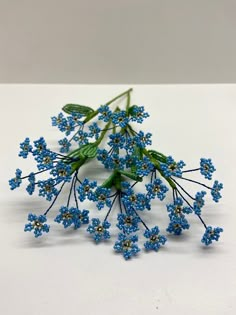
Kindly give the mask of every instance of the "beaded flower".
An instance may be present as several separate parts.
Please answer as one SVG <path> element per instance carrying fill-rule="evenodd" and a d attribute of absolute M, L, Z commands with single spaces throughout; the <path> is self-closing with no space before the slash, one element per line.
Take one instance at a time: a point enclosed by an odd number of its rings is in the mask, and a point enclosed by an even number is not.
<path fill-rule="evenodd" d="M 29 195 L 37 194 L 49 201 L 49 206 L 39 215 L 30 213 L 24 230 L 33 232 L 36 239 L 49 231 L 50 227 L 47 223 L 48 212 L 54 212 L 54 221 L 66 229 L 72 227 L 77 230 L 84 225 L 88 225 L 86 229 L 96 243 L 106 240 L 112 240 L 115 233 L 119 235 L 113 246 L 114 251 L 121 254 L 127 260 L 138 254 L 142 248 L 146 251 L 153 251 L 158 252 L 161 246 L 165 245 L 169 234 L 179 235 L 190 229 L 192 216 L 196 217 L 203 226 L 204 232 L 201 242 L 207 246 L 218 240 L 223 229 L 219 227 L 214 228 L 206 224 L 203 217 L 207 211 L 207 191 L 216 203 L 220 200 L 223 184 L 216 180 L 211 185 L 191 177 L 192 174 L 200 174 L 207 182 L 211 180 L 216 170 L 210 158 L 201 158 L 197 167 L 187 168 L 183 160 L 176 161 L 170 154 L 166 155 L 152 148 L 152 133 L 141 130 L 136 130 L 135 125 L 140 125 L 150 116 L 145 110 L 144 106 L 132 105 L 131 100 L 131 88 L 111 100 L 104 103 L 95 110 L 91 107 L 75 104 L 67 104 L 62 108 L 63 112 L 51 118 L 52 126 L 57 127 L 63 136 L 58 142 L 58 152 L 51 150 L 43 137 L 32 141 L 27 136 L 20 144 L 19 156 L 26 159 L 32 156 L 36 163 L 36 170 L 24 176 L 20 169 L 16 169 L 15 176 L 8 181 L 11 190 L 19 188 L 26 179 L 26 190 Z M 162 222 L 154 224 L 156 212 L 160 217 L 165 209 L 169 223 L 161 228 Z M 67 200 L 63 206 L 58 205 L 58 198 L 62 191 Z M 96 169 L 102 169 L 104 181 L 95 179 Z M 86 201 L 89 210 L 82 210 L 81 204 Z M 96 214 L 90 219 L 88 214 L 99 211 L 99 218 Z M 121 98 L 125 99 L 125 107 L 121 107 Z M 165 236 L 160 230 L 166 231 Z M 154 212 L 151 217 L 150 210 Z M 117 211 L 116 215 L 110 213 Z M 149 225 L 155 226 L 150 229 Z M 91 171 L 86 173 L 86 169 Z"/>
<path fill-rule="evenodd" d="M 93 237 L 93 238 L 97 243 L 101 241 L 102 240 L 106 240 L 110 238 L 110 234 L 108 230 L 109 229 L 111 225 L 108 221 L 104 221 L 102 222 L 97 218 L 93 218 L 92 220 L 92 224 L 90 224 L 87 229 L 87 230 Z"/>

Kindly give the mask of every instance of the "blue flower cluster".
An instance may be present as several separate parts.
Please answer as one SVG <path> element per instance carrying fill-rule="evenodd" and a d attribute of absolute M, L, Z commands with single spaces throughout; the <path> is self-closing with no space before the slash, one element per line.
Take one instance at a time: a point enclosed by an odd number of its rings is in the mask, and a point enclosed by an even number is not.
<path fill-rule="evenodd" d="M 223 232 L 223 229 L 219 227 L 214 228 L 210 226 L 208 226 L 202 238 L 201 242 L 206 245 L 208 246 L 209 245 L 215 240 L 216 241 L 218 241 L 220 236 L 220 233 Z"/>
<path fill-rule="evenodd" d="M 223 184 L 218 182 L 217 179 L 214 183 L 214 184 L 211 190 L 211 194 L 213 198 L 214 201 L 217 202 L 218 202 L 221 197 L 222 197 L 220 193 L 220 192 L 223 188 Z"/>
<path fill-rule="evenodd" d="M 168 190 L 168 189 L 163 183 L 160 179 L 155 179 L 153 182 L 146 184 L 146 189 L 150 198 L 154 199 L 157 198 L 162 201 L 165 197 Z"/>
<path fill-rule="evenodd" d="M 215 170 L 216 170 L 213 164 L 212 163 L 211 159 L 209 159 L 201 158 L 200 161 L 200 171 L 203 176 L 207 179 L 210 180 L 212 179 L 212 175 Z"/>
<path fill-rule="evenodd" d="M 13 190 L 20 186 L 20 185 L 22 182 L 21 176 L 22 172 L 20 169 L 16 169 L 15 176 L 15 177 L 9 180 L 9 184 L 12 191 Z"/>
<path fill-rule="evenodd" d="M 127 260 L 136 255 L 140 250 L 136 243 L 138 240 L 138 236 L 136 235 L 134 235 L 130 237 L 124 234 L 120 233 L 119 232 L 118 239 L 114 246 L 114 250 L 119 253 L 122 253 L 123 257 Z"/>
<path fill-rule="evenodd" d="M 72 227 L 76 230 L 84 225 L 88 225 L 86 229 L 96 243 L 110 240 L 113 232 L 109 218 L 112 211 L 118 208 L 117 220 L 114 226 L 119 232 L 118 238 L 113 247 L 114 251 L 121 254 L 127 260 L 138 254 L 140 250 L 137 233 L 143 234 L 143 249 L 156 252 L 167 242 L 167 237 L 161 234 L 158 225 L 149 228 L 146 222 L 146 216 L 152 207 L 159 208 L 154 203 L 168 199 L 166 206 L 169 221 L 166 231 L 171 234 L 179 235 L 190 228 L 190 214 L 195 215 L 203 225 L 205 230 L 201 242 L 206 245 L 210 245 L 214 240 L 218 241 L 223 228 L 207 226 L 202 216 L 208 190 L 212 196 L 214 202 L 218 202 L 221 197 L 222 184 L 216 179 L 211 187 L 188 176 L 193 172 L 199 172 L 206 180 L 211 180 L 216 169 L 210 158 L 200 158 L 200 166 L 192 169 L 185 169 L 186 163 L 182 160 L 176 162 L 172 156 L 168 156 L 149 148 L 152 144 L 152 134 L 141 130 L 137 131 L 130 124 L 134 122 L 141 124 L 149 116 L 144 107 L 130 104 L 130 90 L 101 106 L 95 111 L 89 107 L 72 104 L 68 104 L 62 108 L 68 115 L 61 113 L 51 118 L 53 126 L 57 127 L 65 135 L 58 141 L 60 154 L 50 150 L 43 136 L 31 143 L 28 136 L 20 145 L 19 156 L 25 159 L 31 156 L 36 162 L 36 170 L 23 177 L 21 169 L 16 169 L 15 176 L 9 180 L 10 189 L 13 190 L 21 186 L 23 179 L 27 181 L 26 190 L 30 196 L 36 192 L 51 203 L 42 215 L 29 214 L 25 230 L 33 232 L 36 238 L 49 232 L 50 227 L 47 223 L 47 214 L 52 209 L 64 187 L 68 187 L 67 202 L 60 208 L 53 220 L 66 228 Z M 107 178 L 101 183 L 84 176 L 81 170 L 94 161 L 99 161 L 106 170 Z M 81 210 L 80 203 L 85 201 L 93 203 L 100 212 L 101 216 L 105 213 L 104 217 L 93 217 L 89 219 L 89 210 Z M 127 95 L 126 110 L 117 107 L 112 111 L 110 106 L 117 98 Z M 189 183 L 199 186 L 205 190 L 198 190 L 193 193 L 185 186 Z M 107 137 L 107 146 L 100 145 Z M 97 120 L 91 122 L 96 116 Z"/>
<path fill-rule="evenodd" d="M 168 177 L 166 178 L 173 176 L 180 177 L 182 176 L 182 172 L 181 170 L 185 165 L 185 164 L 182 160 L 178 162 L 174 162 L 176 161 L 170 156 L 168 156 L 165 163 L 161 163 L 161 169 L 165 177 Z"/>
<path fill-rule="evenodd" d="M 89 218 L 88 216 L 89 212 L 88 210 L 84 210 L 82 211 L 74 207 L 69 208 L 64 206 L 62 206 L 59 211 L 60 212 L 57 216 L 54 221 L 58 223 L 62 223 L 64 227 L 65 229 L 73 224 L 75 230 L 76 229 L 80 228 L 82 224 L 88 224 L 89 222 Z"/>
<path fill-rule="evenodd" d="M 45 223 L 47 220 L 46 216 L 44 215 L 40 215 L 38 216 L 34 214 L 30 213 L 28 216 L 28 221 L 30 222 L 26 224 L 25 227 L 24 231 L 33 231 L 36 238 L 42 235 L 43 232 L 48 233 L 50 228 L 50 226 Z"/>
<path fill-rule="evenodd" d="M 164 235 L 160 235 L 159 233 L 160 231 L 158 226 L 156 226 L 150 230 L 146 230 L 144 234 L 144 236 L 149 240 L 147 241 L 146 241 L 144 245 L 145 249 L 149 251 L 150 250 L 158 251 L 160 247 L 166 243 L 167 239 Z"/>
<path fill-rule="evenodd" d="M 93 238 L 95 241 L 97 243 L 103 240 L 106 240 L 110 238 L 110 234 L 108 230 L 109 229 L 111 224 L 107 221 L 105 221 L 101 222 L 98 218 L 93 218 L 92 220 L 92 224 L 89 225 L 87 229 L 87 230 L 93 237 Z"/>
<path fill-rule="evenodd" d="M 51 118 L 52 122 L 52 126 L 56 126 L 61 132 L 65 133 L 65 137 L 59 140 L 58 142 L 60 146 L 60 153 L 68 153 L 71 148 L 73 142 L 80 146 L 84 145 L 89 143 L 89 139 L 93 139 L 97 140 L 101 132 L 101 130 L 97 123 L 95 122 L 87 126 L 87 131 L 84 130 L 85 125 L 84 121 L 85 117 L 83 114 L 76 112 L 72 112 L 70 116 L 69 114 L 66 118 L 63 113 L 59 113 L 59 115 Z M 66 138 L 71 135 L 70 139 Z M 72 131 L 74 133 L 71 137 Z"/>

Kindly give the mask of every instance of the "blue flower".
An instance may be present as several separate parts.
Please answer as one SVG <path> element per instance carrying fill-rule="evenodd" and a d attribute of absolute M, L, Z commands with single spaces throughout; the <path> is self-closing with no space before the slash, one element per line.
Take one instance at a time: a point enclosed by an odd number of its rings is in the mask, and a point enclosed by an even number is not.
<path fill-rule="evenodd" d="M 81 146 L 88 143 L 89 142 L 88 137 L 88 133 L 81 130 L 79 130 L 76 136 L 73 137 L 74 141 L 78 142 L 79 146 Z"/>
<path fill-rule="evenodd" d="M 60 150 L 61 153 L 66 153 L 68 152 L 71 145 L 71 144 L 68 140 L 67 138 L 64 138 L 58 141 L 58 142 L 61 147 Z"/>
<path fill-rule="evenodd" d="M 57 195 L 58 194 L 58 190 L 55 187 L 56 183 L 54 179 L 50 178 L 48 180 L 42 181 L 38 181 L 38 187 L 40 187 L 39 192 L 39 196 L 47 197 L 46 198 L 46 200 L 51 201 L 52 197 Z"/>
<path fill-rule="evenodd" d="M 62 126 L 66 125 L 66 119 L 63 114 L 64 113 L 59 113 L 57 117 L 55 116 L 51 117 L 52 125 L 53 126 L 58 126 L 58 127 L 60 130 Z"/>
<path fill-rule="evenodd" d="M 120 126 L 121 128 L 125 128 L 129 122 L 129 118 L 127 116 L 126 111 L 120 111 L 113 113 L 112 118 L 113 125 L 114 124 Z"/>
<path fill-rule="evenodd" d="M 130 208 L 132 211 L 133 207 L 135 209 L 137 205 L 137 195 L 136 195 L 131 187 L 130 183 L 126 182 L 122 182 L 121 184 L 123 189 L 125 189 L 122 192 L 122 201 L 127 209 L 129 210 Z"/>
<path fill-rule="evenodd" d="M 93 197 L 93 201 L 97 202 L 96 205 L 99 211 L 100 210 L 106 205 L 107 207 L 111 207 L 111 200 L 109 196 L 110 196 L 111 189 L 102 187 L 98 187 L 95 192 L 95 193 Z"/>
<path fill-rule="evenodd" d="M 98 126 L 97 123 L 93 122 L 95 123 L 93 123 L 88 127 L 90 131 L 91 132 L 87 135 L 92 138 L 93 137 L 95 137 L 96 141 L 98 139 L 99 135 L 99 134 L 101 130 Z"/>
<path fill-rule="evenodd" d="M 134 152 L 135 148 L 137 145 L 137 137 L 129 137 L 127 140 L 125 145 L 124 148 L 127 152 L 132 153 Z"/>
<path fill-rule="evenodd" d="M 123 231 L 123 233 L 129 234 L 138 230 L 139 230 L 138 224 L 140 221 L 139 217 L 135 215 L 119 213 L 117 217 L 118 221 L 118 224 L 116 225 L 119 229 Z"/>
<path fill-rule="evenodd" d="M 30 144 L 30 139 L 27 137 L 21 144 L 20 142 L 20 147 L 21 151 L 19 152 L 19 156 L 24 158 L 28 158 L 27 157 L 30 152 L 32 152 L 32 146 Z"/>
<path fill-rule="evenodd" d="M 169 177 L 173 176 L 180 177 L 182 176 L 182 172 L 181 170 L 185 164 L 182 160 L 178 162 L 175 162 L 173 158 L 170 156 L 168 156 L 166 162 L 167 163 L 161 163 L 161 169 L 165 177 Z"/>
<path fill-rule="evenodd" d="M 15 176 L 15 177 L 9 180 L 10 189 L 13 190 L 18 187 L 19 187 L 22 182 L 21 176 L 22 172 L 20 169 L 16 169 Z"/>
<path fill-rule="evenodd" d="M 71 112 L 73 113 L 69 116 L 67 118 L 71 125 L 72 124 L 74 126 L 82 126 L 83 124 L 82 120 L 81 122 L 80 119 L 84 117 L 81 113 L 75 112 Z"/>
<path fill-rule="evenodd" d="M 106 168 L 113 169 L 118 169 L 123 170 L 125 165 L 125 160 L 124 158 L 119 156 L 119 154 L 114 153 L 109 157 L 108 157 L 104 165 L 105 165 Z"/>
<path fill-rule="evenodd" d="M 167 240 L 168 239 L 164 236 L 159 234 L 160 231 L 159 230 L 158 226 L 156 226 L 150 230 L 147 230 L 144 232 L 144 236 L 149 239 L 149 240 L 144 243 L 144 246 L 146 250 L 153 250 L 158 251 L 162 244 L 163 246 Z"/>
<path fill-rule="evenodd" d="M 50 226 L 44 223 L 48 220 L 47 219 L 45 215 L 40 215 L 38 216 L 34 214 L 30 213 L 28 216 L 28 221 L 30 221 L 30 223 L 27 223 L 25 226 L 24 231 L 33 231 L 36 238 L 42 235 L 43 232 L 49 233 Z"/>
<path fill-rule="evenodd" d="M 72 133 L 71 132 L 75 130 L 75 124 L 73 120 L 72 119 L 68 119 L 67 117 L 67 119 L 64 123 L 64 124 L 59 127 L 59 128 L 61 132 L 65 132 L 65 135 L 68 136 Z"/>
<path fill-rule="evenodd" d="M 153 199 L 157 197 L 158 198 L 162 201 L 165 197 L 168 190 L 168 188 L 164 185 L 160 179 L 156 179 L 151 183 L 146 184 L 146 187 L 149 197 Z"/>
<path fill-rule="evenodd" d="M 212 173 L 216 170 L 213 164 L 212 163 L 211 159 L 209 159 L 201 158 L 200 161 L 200 173 L 207 179 L 211 180 L 212 178 Z"/>
<path fill-rule="evenodd" d="M 143 159 L 144 160 L 137 160 L 136 165 L 137 169 L 136 174 L 139 176 L 146 176 L 151 172 L 153 171 L 154 167 L 154 166 L 151 162 L 149 158 L 145 156 Z"/>
<path fill-rule="evenodd" d="M 211 244 L 213 240 L 218 241 L 219 237 L 220 237 L 220 233 L 223 232 L 223 229 L 219 227 L 214 228 L 210 226 L 209 225 L 206 229 L 206 230 L 201 240 L 202 243 L 208 246 L 209 245 Z"/>
<path fill-rule="evenodd" d="M 216 180 L 213 185 L 212 189 L 211 190 L 211 194 L 213 198 L 214 201 L 217 202 L 218 202 L 221 197 L 222 197 L 220 193 L 220 191 L 223 187 L 223 184 L 218 182 L 217 180 Z"/>
<path fill-rule="evenodd" d="M 43 153 L 36 155 L 35 159 L 38 163 L 37 166 L 39 170 L 47 169 L 47 170 L 52 168 L 53 166 L 53 164 L 57 156 L 57 154 L 56 153 L 51 151 L 47 149 L 43 151 L 41 152 Z"/>
<path fill-rule="evenodd" d="M 145 148 L 147 145 L 151 145 L 152 143 L 151 138 L 152 134 L 151 133 L 147 133 L 146 136 L 143 131 L 139 131 L 139 132 L 135 137 L 134 136 L 137 147 L 141 148 Z"/>
<path fill-rule="evenodd" d="M 34 141 L 34 144 L 35 150 L 32 151 L 32 152 L 34 156 L 41 155 L 43 151 L 47 149 L 47 145 L 44 138 L 42 137 L 38 138 L 40 139 Z"/>
<path fill-rule="evenodd" d="M 148 195 L 141 193 L 135 194 L 133 190 L 128 182 L 122 182 L 121 184 L 123 189 L 122 193 L 122 197 L 121 199 L 126 209 L 131 211 L 129 212 L 131 212 L 136 209 L 137 210 L 141 210 L 141 211 L 146 209 L 150 210 L 150 198 Z"/>
<path fill-rule="evenodd" d="M 94 196 L 93 188 L 97 187 L 97 182 L 95 181 L 89 181 L 86 177 L 83 182 L 81 184 L 77 189 L 79 197 L 79 199 L 82 203 L 87 197 L 89 200 L 93 200 Z"/>
<path fill-rule="evenodd" d="M 124 136 L 120 133 L 117 133 L 109 135 L 109 138 L 112 140 L 108 142 L 108 145 L 112 147 L 112 148 L 116 150 L 118 149 L 122 149 L 124 146 L 125 140 Z"/>
<path fill-rule="evenodd" d="M 64 224 L 63 225 L 65 229 L 73 224 L 74 224 L 74 229 L 78 229 L 82 224 L 88 224 L 89 222 L 89 218 L 88 216 L 89 212 L 88 210 L 84 210 L 82 211 L 74 207 L 69 208 L 64 206 L 62 206 L 59 210 L 60 212 L 54 220 L 55 222 Z"/>
<path fill-rule="evenodd" d="M 97 218 L 93 218 L 92 220 L 92 224 L 89 225 L 87 229 L 88 232 L 93 235 L 94 240 L 98 243 L 99 242 L 102 240 L 106 240 L 110 238 L 110 234 L 108 230 L 109 229 L 111 224 L 107 221 L 103 221 L 101 224 L 101 221 Z"/>
<path fill-rule="evenodd" d="M 182 216 L 180 217 L 173 216 L 170 221 L 169 225 L 166 230 L 167 232 L 172 233 L 176 235 L 180 235 L 182 232 L 182 230 L 189 229 L 190 226 L 188 222 L 185 217 Z"/>
<path fill-rule="evenodd" d="M 142 211 L 146 209 L 149 210 L 151 210 L 150 201 L 151 200 L 149 196 L 145 194 L 141 193 L 137 193 L 136 195 L 137 199 L 136 206 L 136 210 L 138 210 Z"/>
<path fill-rule="evenodd" d="M 110 119 L 112 115 L 112 111 L 110 110 L 108 105 L 102 105 L 98 108 L 98 111 L 100 114 L 98 117 L 99 120 L 103 120 L 104 122 L 108 122 Z"/>
<path fill-rule="evenodd" d="M 194 212 L 197 215 L 201 215 L 201 210 L 205 203 L 204 199 L 203 199 L 206 194 L 206 192 L 204 191 L 200 191 L 202 192 L 197 192 L 195 198 L 195 200 L 193 204 Z"/>
<path fill-rule="evenodd" d="M 55 178 L 56 182 L 59 183 L 62 181 L 70 182 L 71 178 L 71 166 L 70 164 L 66 164 L 63 162 L 58 162 L 56 166 L 51 170 L 50 174 L 52 174 Z"/>
<path fill-rule="evenodd" d="M 136 122 L 138 123 L 142 123 L 145 118 L 149 117 L 149 114 L 146 112 L 144 112 L 144 106 L 139 106 L 135 105 L 132 107 L 131 120 Z"/>
<path fill-rule="evenodd" d="M 172 220 L 173 217 L 182 217 L 185 215 L 183 214 L 188 214 L 192 213 L 192 209 L 189 207 L 187 207 L 183 206 L 183 201 L 180 197 L 176 198 L 173 204 L 167 204 L 167 211 L 169 212 L 169 216 Z"/>
<path fill-rule="evenodd" d="M 26 191 L 30 194 L 28 195 L 32 195 L 35 189 L 35 174 L 32 172 L 30 173 L 28 178 L 29 182 L 28 186 L 26 187 Z"/>
<path fill-rule="evenodd" d="M 138 238 L 136 235 L 129 237 L 121 233 L 119 233 L 118 238 L 118 242 L 117 240 L 114 246 L 114 250 L 119 253 L 122 253 L 124 258 L 127 260 L 134 256 L 140 251 L 139 247 L 135 244 L 138 240 Z"/>
<path fill-rule="evenodd" d="M 107 150 L 105 149 L 98 149 L 97 152 L 97 157 L 98 161 L 99 161 L 103 162 L 101 163 L 104 164 L 108 157 L 108 155 L 109 155 Z"/>

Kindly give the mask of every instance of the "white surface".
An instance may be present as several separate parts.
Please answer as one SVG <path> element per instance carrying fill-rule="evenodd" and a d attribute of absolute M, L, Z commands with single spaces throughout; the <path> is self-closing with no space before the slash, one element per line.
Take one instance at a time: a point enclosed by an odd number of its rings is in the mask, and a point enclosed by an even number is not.
<path fill-rule="evenodd" d="M 191 229 L 178 238 L 170 237 L 165 247 L 158 253 L 142 254 L 137 258 L 127 262 L 119 255 L 115 255 L 112 249 L 112 243 L 96 245 L 87 237 L 85 231 L 65 231 L 55 223 L 51 223 L 51 233 L 35 241 L 32 234 L 22 232 L 28 212 L 42 213 L 47 204 L 41 198 L 28 196 L 23 188 L 13 192 L 9 190 L 7 180 L 13 176 L 16 167 L 22 168 L 25 172 L 35 169 L 34 163 L 25 161 L 17 157 L 19 143 L 27 136 L 34 140 L 43 135 L 54 148 L 61 135 L 57 130 L 50 126 L 50 117 L 59 112 L 64 103 L 73 102 L 90 105 L 94 108 L 120 93 L 130 86 L 36 85 L 0 85 L 1 131 L 1 163 L 0 192 L 1 200 L 0 223 L 0 246 L 1 250 L 0 269 L 0 314 L 7 315 L 84 314 L 89 315 L 112 314 L 116 315 L 171 314 L 183 312 L 185 314 L 236 314 L 235 218 L 235 188 L 233 182 L 235 175 L 235 123 L 236 85 L 133 86 L 132 102 L 141 105 L 145 105 L 151 116 L 143 129 L 153 132 L 153 146 L 167 154 L 172 154 L 177 160 L 183 158 L 191 168 L 198 163 L 200 157 L 212 157 L 217 169 L 215 178 L 224 182 L 223 200 L 217 205 L 209 199 L 203 217 L 209 225 L 222 226 L 224 231 L 219 242 L 214 244 L 211 248 L 203 248 L 199 243 L 204 229 L 194 216 L 190 217 Z M 152 212 L 146 213 L 147 221 L 152 226 L 158 221 L 163 231 L 166 214 L 164 204 L 157 203 Z M 53 217 L 57 210 L 56 206 L 53 211 Z"/>

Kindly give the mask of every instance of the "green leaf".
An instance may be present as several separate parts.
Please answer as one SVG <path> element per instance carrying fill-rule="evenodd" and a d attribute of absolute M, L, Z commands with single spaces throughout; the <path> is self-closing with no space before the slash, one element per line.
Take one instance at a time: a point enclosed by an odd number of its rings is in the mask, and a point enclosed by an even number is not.
<path fill-rule="evenodd" d="M 154 150 L 149 150 L 148 152 L 152 157 L 153 158 L 158 161 L 165 163 L 166 161 L 166 156 L 161 153 Z"/>
<path fill-rule="evenodd" d="M 133 173 L 125 171 L 119 170 L 119 173 L 127 177 L 136 181 L 142 182 L 140 181 L 142 181 L 142 177 L 140 177 L 137 175 Z"/>
<path fill-rule="evenodd" d="M 97 152 L 97 146 L 91 143 L 86 145 L 85 145 L 80 149 L 79 154 L 82 156 L 80 157 L 94 158 L 96 156 Z"/>
<path fill-rule="evenodd" d="M 79 113 L 85 116 L 89 115 L 90 114 L 95 111 L 93 109 L 87 106 L 75 104 L 65 104 L 67 105 L 63 106 L 62 110 L 68 114 L 77 113 Z"/>

